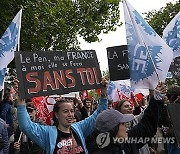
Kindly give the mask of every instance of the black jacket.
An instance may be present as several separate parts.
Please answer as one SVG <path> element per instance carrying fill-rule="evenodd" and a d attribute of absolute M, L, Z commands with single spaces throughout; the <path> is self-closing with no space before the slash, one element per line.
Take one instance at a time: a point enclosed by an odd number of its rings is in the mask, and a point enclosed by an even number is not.
<path fill-rule="evenodd" d="M 125 153 L 126 154 L 139 154 L 138 148 L 139 149 L 146 144 L 146 142 L 141 142 L 142 140 L 139 139 L 143 139 L 143 141 L 146 137 L 151 138 L 156 134 L 158 123 L 162 109 L 164 105 L 163 101 L 159 101 L 154 99 L 155 98 L 151 98 L 149 105 L 145 111 L 143 117 L 139 123 L 128 131 L 128 137 L 131 138 L 136 138 L 139 143 L 122 143 L 124 144 L 114 143 L 114 142 L 111 138 L 111 140 L 110 144 L 102 149 L 98 149 L 98 151 L 92 153 L 97 154 L 123 154 L 123 149 Z"/>

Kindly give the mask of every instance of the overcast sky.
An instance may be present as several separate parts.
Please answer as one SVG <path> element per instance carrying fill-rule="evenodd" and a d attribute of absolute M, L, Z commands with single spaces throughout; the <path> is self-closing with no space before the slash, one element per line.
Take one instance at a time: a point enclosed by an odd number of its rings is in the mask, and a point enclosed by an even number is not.
<path fill-rule="evenodd" d="M 100 37 L 102 40 L 101 42 L 91 43 L 86 43 L 85 41 L 81 40 L 81 49 L 84 50 L 90 50 L 92 49 L 96 51 L 97 57 L 100 64 L 101 71 L 106 70 L 108 67 L 107 57 L 107 53 L 106 48 L 109 47 L 122 45 L 126 45 L 126 37 L 124 21 L 123 16 L 123 6 L 121 2 L 120 6 L 121 16 L 121 20 L 123 23 L 123 25 L 116 30 L 118 31 L 113 32 L 109 32 L 109 34 L 104 34 L 100 35 Z M 166 3 L 171 2 L 176 2 L 176 0 L 129 0 L 129 1 L 134 8 L 135 9 L 143 16 L 142 13 L 147 12 L 153 10 L 153 9 L 158 10 L 162 7 L 166 6 Z"/>

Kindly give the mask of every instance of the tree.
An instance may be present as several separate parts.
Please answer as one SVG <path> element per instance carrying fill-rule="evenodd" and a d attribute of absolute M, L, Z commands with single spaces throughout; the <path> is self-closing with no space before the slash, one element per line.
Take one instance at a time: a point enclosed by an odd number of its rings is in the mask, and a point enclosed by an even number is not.
<path fill-rule="evenodd" d="M 21 36 L 21 40 L 20 49 L 23 51 L 27 51 L 46 50 L 50 49 L 57 50 L 75 50 L 80 49 L 79 45 L 78 36 L 82 37 L 88 42 L 92 42 L 99 41 L 98 35 L 101 33 L 106 33 L 110 31 L 115 31 L 116 27 L 121 25 L 120 20 L 119 2 L 122 0 L 64 0 L 37 0 L 10 0 L 6 1 L 0 1 L 0 9 L 1 7 L 0 18 L 1 23 L 0 26 L 0 35 L 2 35 L 13 18 L 18 11 L 23 7 L 22 21 Z"/>
<path fill-rule="evenodd" d="M 158 11 L 154 10 L 147 13 L 144 14 L 146 14 L 146 18 L 145 18 L 154 30 L 161 36 L 162 36 L 163 31 L 165 28 L 178 12 L 179 12 L 180 8 L 180 1 L 178 0 L 175 4 L 171 3 L 167 3 L 165 7 L 163 7 L 159 10 Z"/>
<path fill-rule="evenodd" d="M 154 10 L 147 13 L 144 14 L 146 14 L 146 18 L 145 18 L 154 30 L 161 36 L 162 36 L 163 32 L 163 31 L 165 28 L 169 23 L 175 16 L 179 11 L 180 9 L 180 1 L 178 0 L 177 0 L 175 4 L 171 3 L 167 3 L 165 7 L 163 7 L 159 10 L 158 11 Z M 180 80 L 178 79 L 173 78 L 171 79 L 166 79 L 166 85 L 169 86 L 173 84 L 175 84 L 180 85 Z"/>
<path fill-rule="evenodd" d="M 109 71 L 107 68 L 106 70 L 102 72 L 102 76 L 105 77 L 106 80 L 110 80 L 110 76 Z"/>
<path fill-rule="evenodd" d="M 103 33 L 107 33 L 110 31 L 115 31 L 117 26 L 121 26 L 120 19 L 119 3 L 121 0 L 61 0 L 37 0 L 2 0 L 0 3 L 0 23 L 0 35 L 1 37 L 14 17 L 21 8 L 23 9 L 22 17 L 22 21 L 20 43 L 20 50 L 23 51 L 52 50 L 58 50 L 62 51 L 71 50 L 76 50 L 80 49 L 78 37 L 82 37 L 86 42 L 92 42 L 99 41 L 99 34 Z M 12 74 L 14 66 L 14 60 L 8 67 L 11 69 L 9 71 L 13 79 L 14 77 Z"/>

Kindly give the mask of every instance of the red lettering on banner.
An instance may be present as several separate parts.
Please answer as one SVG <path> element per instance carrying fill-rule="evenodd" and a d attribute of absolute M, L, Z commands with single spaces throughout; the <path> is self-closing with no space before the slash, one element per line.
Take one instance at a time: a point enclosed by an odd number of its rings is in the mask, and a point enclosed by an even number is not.
<path fill-rule="evenodd" d="M 72 83 L 68 84 L 68 88 L 70 88 L 75 87 L 76 83 L 75 78 L 72 76 L 68 74 L 72 73 L 72 69 L 70 70 L 66 70 L 65 73 L 66 77 L 72 81 Z"/>
<path fill-rule="evenodd" d="M 87 78 L 89 84 L 92 85 L 95 83 L 94 75 L 92 69 L 91 68 L 87 68 L 86 70 L 86 74 Z"/>
<path fill-rule="evenodd" d="M 32 82 L 33 82 L 37 85 L 36 86 L 35 88 L 31 88 L 27 89 L 27 90 L 29 94 L 32 93 L 38 93 L 40 91 L 41 87 L 41 81 L 37 79 L 32 77 L 33 76 L 38 76 L 38 73 L 36 72 L 31 72 L 27 74 L 26 73 L 26 77 L 27 81 Z"/>
<path fill-rule="evenodd" d="M 62 70 L 56 71 L 52 71 L 53 75 L 52 77 L 49 71 L 44 72 L 44 80 L 42 81 L 41 82 L 38 78 L 37 80 L 38 74 L 38 72 L 31 72 L 26 75 L 26 77 L 27 81 L 35 83 L 35 85 L 33 88 L 29 88 L 28 91 L 29 94 L 36 93 L 40 92 L 41 90 L 44 91 L 48 91 L 50 87 L 53 91 L 54 90 L 60 89 L 60 86 L 63 86 L 63 88 L 72 88 L 76 86 L 76 80 L 74 76 L 73 78 L 73 73 L 72 69 L 67 69 L 69 70 L 65 70 L 65 72 Z M 100 80 L 99 82 L 97 71 L 95 67 L 93 68 L 77 68 L 77 72 L 80 76 L 82 85 L 86 85 L 87 83 L 91 85 L 98 84 L 100 84 Z M 68 79 L 71 81 L 67 82 L 67 80 Z"/>
<path fill-rule="evenodd" d="M 80 73 L 81 80 L 83 85 L 85 85 L 85 80 L 84 73 L 82 72 L 86 72 L 85 68 L 77 68 L 77 73 Z"/>
<path fill-rule="evenodd" d="M 100 82 L 98 78 L 97 70 L 94 66 L 93 69 L 93 70 L 95 78 L 97 84 L 100 84 Z"/>
<path fill-rule="evenodd" d="M 67 88 L 67 85 L 66 80 L 64 74 L 62 70 L 60 70 L 59 73 L 59 75 L 57 71 L 53 71 L 55 81 L 56 89 L 59 89 L 60 87 L 59 83 L 61 83 L 61 85 L 65 88 Z"/>
<path fill-rule="evenodd" d="M 55 90 L 55 85 L 53 81 L 49 72 L 47 71 L 45 72 L 44 73 L 44 78 L 43 91 L 47 91 L 47 87 L 48 85 L 52 88 L 51 89 Z"/>
<path fill-rule="evenodd" d="M 79 73 L 81 78 L 82 84 L 85 85 L 86 84 L 85 77 L 87 77 L 87 80 L 90 85 L 96 84 L 94 83 L 97 82 L 95 83 L 100 84 L 100 80 L 99 82 L 97 71 L 95 67 L 93 68 L 86 68 L 88 69 L 83 68 L 79 68 L 77 69 L 77 73 Z"/>

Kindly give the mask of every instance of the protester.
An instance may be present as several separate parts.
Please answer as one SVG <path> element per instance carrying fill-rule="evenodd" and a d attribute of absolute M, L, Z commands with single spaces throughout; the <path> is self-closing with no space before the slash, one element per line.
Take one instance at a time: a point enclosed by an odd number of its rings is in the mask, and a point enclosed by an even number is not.
<path fill-rule="evenodd" d="M 133 109 L 132 105 L 128 100 L 124 99 L 123 99 L 119 101 L 118 100 L 116 107 L 114 108 L 124 114 L 133 114 Z"/>
<path fill-rule="evenodd" d="M 108 101 L 108 109 L 113 109 L 113 102 L 109 100 Z"/>
<path fill-rule="evenodd" d="M 6 124 L 4 120 L 0 118 L 0 154 L 8 154 L 9 147 L 8 134 Z"/>
<path fill-rule="evenodd" d="M 76 96 L 73 100 L 75 109 L 75 115 L 76 121 L 79 121 L 83 120 L 88 117 L 88 114 L 86 109 L 83 103 L 80 98 L 76 98 Z"/>
<path fill-rule="evenodd" d="M 132 104 L 127 100 L 122 100 L 118 102 L 115 108 L 117 110 L 121 113 L 124 114 L 131 114 L 136 115 L 134 119 L 132 121 L 128 122 L 127 126 L 128 126 L 129 129 L 133 128 L 134 126 L 138 124 L 141 119 L 142 119 L 143 114 L 144 113 L 140 114 L 141 110 L 140 106 L 137 102 L 135 97 L 133 93 L 131 93 L 131 97 L 134 103 L 134 105 L 135 109 L 133 111 Z M 146 144 L 141 148 L 139 150 L 139 154 L 150 154 L 150 152 L 148 144 Z"/>
<path fill-rule="evenodd" d="M 31 121 L 29 116 L 27 113 L 24 100 L 19 99 L 18 104 L 18 118 L 19 124 L 21 131 L 27 135 L 30 138 L 44 150 L 45 150 L 46 154 L 67 153 L 79 153 L 83 154 L 83 153 L 87 154 L 88 152 L 86 148 L 85 141 L 86 136 L 90 135 L 95 128 L 95 121 L 97 116 L 102 110 L 107 109 L 107 100 L 106 96 L 107 90 L 107 81 L 104 79 L 102 79 L 101 98 L 100 98 L 97 110 L 89 117 L 82 121 L 73 123 L 74 113 L 73 103 L 69 102 L 65 100 L 58 101 L 54 106 L 53 112 L 54 114 L 54 122 L 55 126 L 46 126 L 40 125 Z"/>
<path fill-rule="evenodd" d="M 9 138 L 13 133 L 13 116 L 12 111 L 11 104 L 13 104 L 10 96 L 11 96 L 10 94 L 10 90 L 11 89 L 7 88 L 4 93 L 4 95 L 2 103 L 0 105 L 0 118 L 1 118 L 6 122 L 8 133 Z"/>
<path fill-rule="evenodd" d="M 44 153 L 42 149 L 29 138 L 23 133 L 20 131 L 19 127 L 18 127 L 15 133 L 15 137 L 14 148 L 13 152 L 10 153 L 13 154 L 11 153 L 15 154 L 42 154 Z M 27 99 L 29 100 L 26 100 L 26 105 L 27 111 L 30 117 L 31 121 L 37 123 L 45 125 L 45 124 L 38 119 L 36 117 L 36 108 L 34 104 L 31 100 Z"/>
<path fill-rule="evenodd" d="M 126 123 L 132 120 L 133 120 L 134 116 L 131 114 L 123 114 L 116 110 L 112 109 L 110 109 L 106 110 L 99 114 L 96 120 L 96 127 L 99 132 L 101 132 L 102 133 L 97 136 L 96 140 L 99 147 L 99 149 L 95 152 L 93 153 L 104 154 L 111 154 L 115 153 L 120 154 L 137 154 L 139 153 L 138 149 L 139 149 L 148 142 L 144 139 L 150 139 L 156 134 L 158 121 L 160 116 L 161 111 L 164 104 L 163 103 L 164 95 L 166 92 L 166 88 L 164 84 L 163 83 L 159 83 L 155 91 L 154 98 L 151 98 L 148 108 L 145 110 L 144 115 L 139 123 L 131 129 L 127 130 L 127 126 Z M 126 142 L 126 141 L 130 141 L 131 142 Z"/>
<path fill-rule="evenodd" d="M 85 109 L 86 109 L 88 116 L 90 116 L 93 112 L 92 108 L 93 102 L 94 101 L 89 98 L 85 98 L 87 99 L 83 100 Z"/>
<path fill-rule="evenodd" d="M 163 111 L 161 117 L 161 125 L 160 123 L 163 133 L 163 135 L 166 137 L 172 137 L 176 138 L 175 137 L 173 126 L 169 117 L 168 111 L 167 110 L 168 104 L 180 103 L 180 86 L 174 85 L 172 85 L 172 86 L 168 88 L 167 93 L 166 95 L 168 100 L 166 106 L 164 106 Z M 168 154 L 178 154 L 180 153 L 180 149 L 177 144 L 177 140 L 175 140 L 175 143 L 169 143 L 165 144 L 165 149 Z"/>
<path fill-rule="evenodd" d="M 131 97 L 134 104 L 132 105 L 130 101 L 126 99 L 123 99 L 117 102 L 115 109 L 119 111 L 124 114 L 130 114 L 139 115 L 141 113 L 141 109 L 133 93 L 131 91 Z M 134 110 L 133 108 L 134 105 Z"/>

